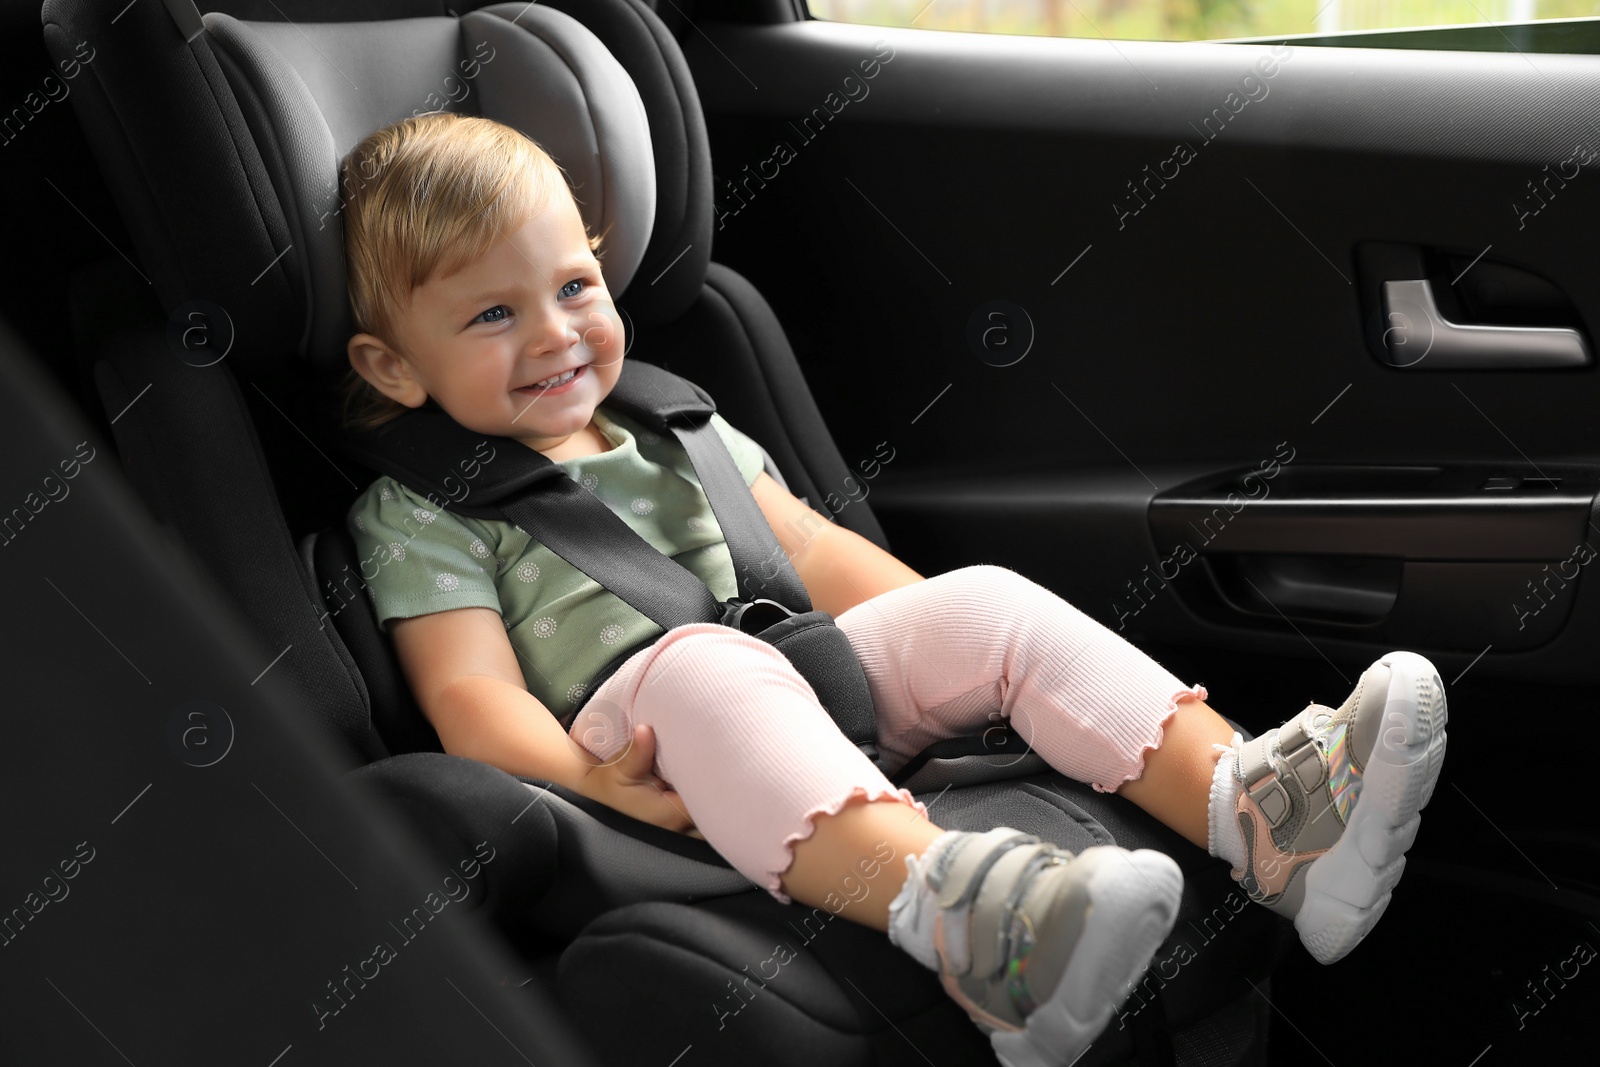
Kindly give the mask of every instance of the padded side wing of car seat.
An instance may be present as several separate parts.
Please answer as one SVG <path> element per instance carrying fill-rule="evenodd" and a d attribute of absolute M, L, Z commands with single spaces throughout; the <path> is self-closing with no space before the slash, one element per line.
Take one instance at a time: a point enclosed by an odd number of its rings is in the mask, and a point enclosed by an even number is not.
<path fill-rule="evenodd" d="M 373 762 L 350 773 L 347 777 L 388 801 L 436 859 L 449 866 L 483 848 L 492 849 L 495 858 L 484 865 L 483 891 L 462 902 L 496 921 L 519 920 L 550 885 L 556 874 L 556 822 L 548 807 L 531 804 L 528 789 L 505 772 L 479 761 L 443 753 L 408 753 Z"/>
<path fill-rule="evenodd" d="M 613 908 L 648 901 L 679 903 L 755 890 L 753 885 L 704 842 L 638 822 L 550 783 L 514 776 L 481 761 L 443 753 L 414 752 L 383 759 L 350 772 L 350 777 L 391 803 L 432 856 L 448 866 L 486 842 L 498 856 L 488 865 L 487 892 L 473 904 L 518 942 L 565 943 L 584 926 Z"/>
<path fill-rule="evenodd" d="M 846 496 L 851 476 L 770 304 L 746 279 L 725 265 L 710 262 L 700 297 L 679 320 L 661 325 L 637 327 L 629 353 L 697 382 L 711 394 L 721 414 L 735 427 L 758 441 L 786 473 L 789 491 L 833 521 L 888 550 L 884 530 L 863 500 L 832 515 L 828 500 Z M 620 306 L 631 307 L 626 296 Z"/>
<path fill-rule="evenodd" d="M 589 923 L 612 909 L 645 901 L 683 903 L 761 891 L 704 841 L 640 822 L 561 787 L 524 779 L 531 799 L 549 806 L 558 826 L 560 877 L 551 885 L 530 922 L 550 937 L 567 943 Z"/>
<path fill-rule="evenodd" d="M 341 641 L 358 664 L 369 695 L 372 726 L 392 753 L 445 752 L 442 743 L 418 705 L 404 674 L 392 641 L 379 628 L 364 573 L 365 561 L 361 560 L 348 529 L 342 524 L 304 536 L 300 546 L 305 569 L 320 582 L 324 609 L 323 623 L 332 640 Z"/>
<path fill-rule="evenodd" d="M 657 185 L 654 223 L 642 262 L 626 295 L 634 322 L 645 326 L 674 321 L 697 299 L 712 249 L 713 185 L 709 141 L 698 95 L 683 54 L 663 19 L 683 15 L 673 5 L 662 17 L 638 0 L 548 0 L 542 5 L 563 12 L 582 22 L 626 69 L 642 99 L 649 125 Z"/>

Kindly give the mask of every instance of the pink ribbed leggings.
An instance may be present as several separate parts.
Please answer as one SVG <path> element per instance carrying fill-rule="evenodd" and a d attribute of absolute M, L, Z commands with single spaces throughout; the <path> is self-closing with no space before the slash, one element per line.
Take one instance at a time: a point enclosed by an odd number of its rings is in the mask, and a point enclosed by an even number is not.
<path fill-rule="evenodd" d="M 887 778 L 930 744 L 1008 719 L 1024 740 L 1058 771 L 1107 793 L 1142 773 L 1145 752 L 1161 745 L 1164 725 L 1182 699 L 1207 697 L 1203 686 L 1189 687 L 1121 637 L 1040 585 L 1008 568 L 987 564 L 964 567 L 877 595 L 836 617 L 860 660 L 874 700 L 883 772 L 842 735 L 801 673 L 771 644 L 718 623 L 680 625 L 627 659 L 590 699 L 571 725 L 572 738 L 603 761 L 622 753 L 637 722 L 652 725 L 656 737 L 655 773 L 677 790 L 698 830 L 731 865 L 787 905 L 780 878 L 792 862 L 792 845 L 811 836 L 817 813 L 837 813 L 853 796 L 898 798 L 926 816 L 926 807 Z"/>

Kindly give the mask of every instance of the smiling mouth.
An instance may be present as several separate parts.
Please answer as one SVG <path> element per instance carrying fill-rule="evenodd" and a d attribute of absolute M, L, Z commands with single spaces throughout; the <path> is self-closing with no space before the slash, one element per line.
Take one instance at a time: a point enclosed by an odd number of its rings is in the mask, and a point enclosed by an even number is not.
<path fill-rule="evenodd" d="M 536 383 L 528 386 L 519 387 L 515 391 L 521 394 L 536 396 L 551 392 L 561 391 L 567 386 L 578 380 L 584 373 L 588 365 L 584 364 L 546 380 L 547 384 Z"/>

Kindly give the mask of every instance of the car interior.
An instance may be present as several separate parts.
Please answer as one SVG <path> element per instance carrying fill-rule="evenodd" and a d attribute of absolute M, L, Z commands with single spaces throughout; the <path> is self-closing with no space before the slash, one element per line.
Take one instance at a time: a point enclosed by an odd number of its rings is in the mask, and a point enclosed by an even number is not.
<path fill-rule="evenodd" d="M 689 379 L 763 449 L 767 473 L 818 512 L 928 574 L 990 562 L 1027 574 L 1208 692 L 1246 739 L 1313 702 L 1338 706 L 1365 665 L 1391 648 L 1418 651 L 1437 664 L 1455 714 L 1449 757 L 1384 920 L 1349 957 L 1325 967 L 1308 957 L 1287 921 L 1242 901 L 1228 865 L 1120 798 L 1056 772 L 1007 725 L 936 743 L 894 775 L 948 829 L 1018 828 L 1076 852 L 1100 843 L 1165 851 L 1185 875 L 1180 918 L 1141 981 L 1079 1063 L 1526 1062 L 1579 1048 L 1600 925 L 1600 834 L 1570 762 L 1600 669 L 1600 585 L 1589 580 L 1600 458 L 1592 441 L 1600 267 L 1586 237 L 1600 199 L 1597 18 L 1512 27 L 1177 42 L 975 33 L 827 20 L 799 0 L 434 3 L 423 0 L 38 0 L 4 5 L 6 186 L 17 209 L 0 323 L 6 443 L 0 537 L 10 590 L 5 787 L 14 812 L 0 930 L 4 1063 L 410 1062 L 990 1064 L 994 1051 L 935 976 L 873 931 L 759 890 L 704 841 L 640 822 L 565 787 L 444 752 L 376 621 L 344 515 L 382 469 L 328 418 L 326 391 L 349 367 L 339 160 L 374 129 L 429 110 L 491 117 L 534 137 L 569 172 L 627 327 L 627 359 Z M 774 979 L 750 980 L 779 941 L 804 946 Z"/>

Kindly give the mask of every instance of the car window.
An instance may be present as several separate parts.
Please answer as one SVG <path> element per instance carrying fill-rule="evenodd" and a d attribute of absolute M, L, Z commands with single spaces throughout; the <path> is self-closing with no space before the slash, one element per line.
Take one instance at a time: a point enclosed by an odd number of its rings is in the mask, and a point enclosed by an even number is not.
<path fill-rule="evenodd" d="M 813 19 L 884 26 L 1025 35 L 1161 41 L 1241 41 L 1255 38 L 1294 39 L 1296 44 L 1372 47 L 1413 47 L 1505 51 L 1600 52 L 1600 0 L 806 0 Z"/>

